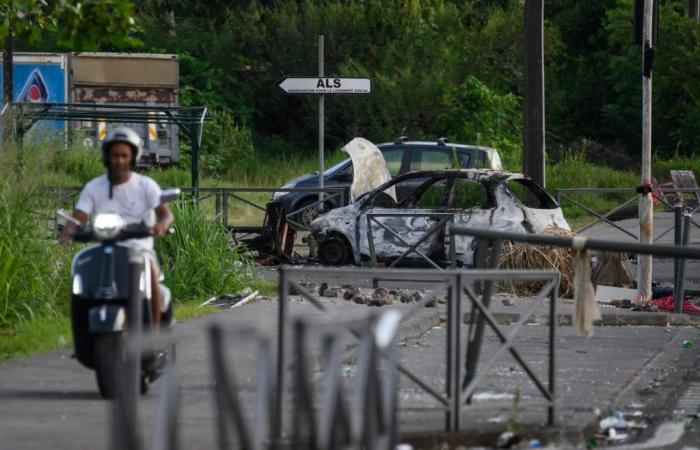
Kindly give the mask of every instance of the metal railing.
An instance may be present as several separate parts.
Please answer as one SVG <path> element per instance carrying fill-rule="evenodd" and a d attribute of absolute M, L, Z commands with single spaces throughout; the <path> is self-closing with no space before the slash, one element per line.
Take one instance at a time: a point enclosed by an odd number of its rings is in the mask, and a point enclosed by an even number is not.
<path fill-rule="evenodd" d="M 567 189 L 556 189 L 556 199 L 559 204 L 565 201 L 570 203 L 582 210 L 595 217 L 591 222 L 575 230 L 576 234 L 581 233 L 600 223 L 604 223 L 612 227 L 636 240 L 639 240 L 639 235 L 620 226 L 609 218 L 635 204 L 643 194 L 639 193 L 636 188 L 567 188 Z M 614 194 L 621 194 L 632 195 L 608 211 L 602 213 L 595 210 L 581 201 L 572 197 L 577 194 L 593 194 L 597 195 Z M 677 194 L 676 199 L 682 198 L 681 194 L 689 193 L 696 194 L 700 193 L 700 188 L 655 188 L 653 192 L 656 198 L 665 206 L 670 209 L 676 208 L 676 200 L 671 202 L 666 199 L 664 194 L 669 193 Z M 654 241 L 658 240 L 674 230 L 675 225 L 662 230 L 653 239 Z M 700 209 L 700 205 L 693 208 L 693 213 Z M 693 221 L 692 223 L 700 229 L 700 225 Z"/>
<path fill-rule="evenodd" d="M 507 232 L 453 226 L 450 231 L 455 235 L 474 236 L 478 241 L 480 246 L 490 246 L 496 255 L 498 255 L 504 241 L 523 242 L 538 245 L 574 248 L 574 239 L 579 239 L 581 249 L 606 251 L 667 257 L 672 258 L 679 262 L 689 259 L 700 259 L 700 249 L 684 245 L 639 244 L 631 242 L 613 241 L 585 238 L 577 236 L 573 238 L 556 236 Z M 683 296 L 684 263 L 675 273 L 676 281 L 675 312 L 681 312 Z M 685 215 L 683 241 L 688 238 L 688 231 L 690 227 L 690 213 Z"/>
<path fill-rule="evenodd" d="M 502 347 L 487 363 L 487 368 L 491 367 L 498 357 L 507 349 L 533 382 L 545 399 L 548 423 L 553 425 L 555 404 L 555 340 L 557 292 L 559 276 L 557 272 L 533 270 L 419 270 L 358 268 L 346 269 L 280 267 L 279 272 L 279 289 L 277 375 L 276 405 L 280 411 L 284 406 L 284 394 L 283 381 L 286 365 L 286 346 L 289 323 L 288 305 L 290 288 L 321 311 L 329 312 L 320 300 L 298 284 L 297 280 L 321 277 L 325 280 L 340 279 L 346 284 L 353 279 L 370 280 L 383 279 L 395 281 L 414 282 L 433 282 L 433 294 L 425 297 L 401 317 L 402 321 L 408 319 L 427 303 L 437 296 L 436 291 L 447 291 L 447 328 L 445 362 L 445 392 L 440 392 L 400 362 L 396 365 L 398 373 L 405 376 L 438 402 L 445 413 L 445 431 L 460 431 L 462 413 L 482 378 L 484 370 L 477 376 L 480 349 L 483 341 L 483 333 L 474 333 L 470 327 L 464 370 L 459 362 L 462 357 L 461 329 L 464 296 L 468 299 L 472 307 L 471 314 L 480 320 L 471 320 L 470 324 L 488 323 L 502 343 Z M 490 286 L 499 281 L 526 281 L 539 280 L 544 284 L 532 305 L 509 334 L 504 331 L 489 312 L 491 288 L 482 289 L 480 294 L 470 286 L 482 284 Z M 513 338 L 546 298 L 550 300 L 548 378 L 546 382 L 542 382 L 518 351 L 513 342 Z M 280 415 L 274 430 L 276 436 L 281 436 L 283 425 Z"/>
<path fill-rule="evenodd" d="M 264 235 L 264 239 L 272 243 L 280 254 L 284 254 L 287 239 L 293 242 L 293 238 L 286 235 L 298 232 L 309 232 L 308 224 L 302 218 L 305 213 L 320 206 L 335 205 L 340 206 L 345 205 L 347 198 L 347 188 L 263 188 L 241 187 L 200 188 L 180 187 L 181 191 L 185 193 L 191 193 L 198 192 L 197 196 L 183 196 L 182 201 L 193 202 L 202 205 L 209 201 L 214 200 L 213 211 L 214 219 L 228 229 L 235 239 L 244 241 L 254 235 Z M 269 211 L 267 205 L 269 198 L 263 203 L 246 198 L 244 194 L 270 194 L 270 198 L 276 192 L 297 193 L 307 193 L 315 197 L 319 194 L 323 194 L 324 200 L 315 200 L 311 203 L 295 210 L 284 214 L 284 219 L 275 224 L 281 229 L 272 229 L 272 223 L 268 223 L 266 215 Z M 45 188 L 53 200 L 54 210 L 65 206 L 69 203 L 73 207 L 82 188 L 77 186 L 53 186 Z M 230 219 L 232 215 L 236 216 L 236 204 L 250 207 L 257 211 L 260 216 L 256 225 L 232 223 Z M 52 210 L 47 219 L 56 233 L 58 225 Z"/>
<path fill-rule="evenodd" d="M 401 362 L 397 350 L 400 325 L 413 316 L 437 295 L 438 291 L 403 311 L 392 309 L 350 320 L 306 314 L 302 317 L 290 317 L 288 307 L 290 287 L 321 311 L 330 312 L 322 302 L 298 283 L 314 277 L 366 280 L 376 269 L 315 269 L 281 267 L 279 281 L 280 291 L 277 348 L 274 352 L 274 337 L 247 326 L 231 328 L 215 323 L 207 328 L 213 375 L 213 395 L 217 412 L 217 443 L 220 450 L 236 448 L 267 449 L 312 447 L 320 449 L 355 448 L 394 449 L 399 435 L 398 416 L 401 406 L 398 390 L 399 374 L 406 377 L 439 403 L 438 411 L 445 411 L 445 431 L 460 431 L 463 411 L 471 407 L 470 398 L 496 360 L 505 353 L 510 353 L 544 398 L 544 402 L 523 402 L 519 405 L 546 405 L 548 424 L 554 423 L 556 368 L 556 296 L 558 277 L 557 272 L 480 270 L 468 271 L 409 270 L 381 269 L 386 278 L 441 282 L 448 299 L 444 383 L 444 391 L 423 379 Z M 177 341 L 177 335 L 147 336 L 137 332 L 129 337 L 118 394 L 112 410 L 112 448 L 145 449 L 139 416 L 138 369 L 142 352 L 165 347 Z M 471 288 L 476 282 L 491 284 L 501 281 L 541 280 L 544 284 L 535 301 L 510 331 L 500 327 L 489 310 L 490 290 L 485 288 L 480 296 Z M 177 421 L 181 407 L 176 365 L 172 359 L 164 370 L 158 396 L 151 450 L 178 449 Z M 548 361 L 545 381 L 518 350 L 515 337 L 532 315 L 548 298 L 549 304 Z M 501 345 L 482 366 L 470 340 L 465 357 L 463 352 L 464 300 L 469 302 L 472 316 L 479 316 L 493 331 Z M 254 353 L 257 362 L 253 401 L 243 401 L 235 368 L 241 365 L 225 344 L 231 337 L 254 343 L 243 348 Z M 342 370 L 347 361 L 355 361 L 352 379 Z M 286 406 L 283 393 L 290 388 L 293 396 L 292 405 Z M 290 427 L 284 428 L 285 416 L 290 417 Z M 312 355 L 315 347 L 320 347 L 320 356 Z M 290 352 L 295 356 L 288 367 Z"/>
<path fill-rule="evenodd" d="M 431 236 L 435 235 L 438 241 L 437 245 L 441 248 L 435 250 L 438 254 L 444 251 L 445 247 L 444 243 L 448 226 L 454 225 L 454 215 L 451 213 L 366 213 L 368 247 L 370 254 L 370 262 L 373 267 L 377 267 L 377 255 L 373 228 L 371 224 L 375 223 L 379 228 L 384 230 L 397 239 L 401 244 L 391 243 L 395 246 L 405 245 L 406 250 L 387 267 L 391 268 L 396 266 L 406 257 L 414 253 L 434 268 L 441 270 L 441 266 L 433 259 L 419 250 L 419 246 L 428 240 Z M 400 232 L 394 229 L 388 224 L 381 222 L 379 218 L 398 219 L 406 219 L 425 218 L 427 222 L 431 219 L 437 219 L 437 223 L 433 225 L 427 230 L 419 235 L 417 241 L 413 242 L 409 242 Z M 455 261 L 454 253 L 450 253 L 450 259 L 451 263 Z M 455 246 L 449 246 L 452 250 Z M 360 248 L 359 241 L 357 247 Z"/>

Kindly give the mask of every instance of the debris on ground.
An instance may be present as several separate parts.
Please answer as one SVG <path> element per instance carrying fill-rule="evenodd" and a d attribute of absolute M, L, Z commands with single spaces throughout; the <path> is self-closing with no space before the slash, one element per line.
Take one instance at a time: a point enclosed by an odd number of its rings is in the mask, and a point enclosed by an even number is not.
<path fill-rule="evenodd" d="M 602 303 L 609 302 L 613 300 L 628 299 L 632 299 L 636 297 L 637 293 L 635 289 L 624 288 L 613 286 L 598 284 L 596 288 L 595 298 L 597 302 Z"/>
<path fill-rule="evenodd" d="M 652 301 L 659 309 L 667 311 L 674 311 L 675 304 L 675 300 L 673 296 L 669 295 L 661 298 L 652 300 Z M 682 303 L 682 312 L 685 313 L 696 314 L 700 314 L 700 308 L 685 298 Z"/>
<path fill-rule="evenodd" d="M 617 443 L 622 442 L 628 439 L 630 426 L 629 422 L 625 418 L 621 411 L 615 411 L 612 415 L 602 419 L 599 423 L 599 428 L 597 436 L 596 434 L 596 439 Z"/>
<path fill-rule="evenodd" d="M 630 412 L 615 411 L 609 416 L 599 421 L 598 432 L 590 442 L 595 441 L 596 445 L 601 442 L 605 442 L 611 444 L 621 443 L 630 439 L 630 433 L 640 432 L 648 427 L 647 423 L 644 420 L 643 412 L 639 410 L 628 411 Z"/>
<path fill-rule="evenodd" d="M 635 275 L 626 253 L 612 252 L 602 252 L 596 257 L 597 262 L 593 271 L 593 280 L 596 285 L 606 285 L 624 287 L 630 287 L 634 285 Z"/>
<path fill-rule="evenodd" d="M 536 245 L 525 243 L 514 243 L 506 240 L 503 244 L 502 253 L 499 262 L 499 268 L 506 269 L 551 269 L 556 270 L 560 273 L 559 296 L 564 297 L 572 297 L 574 290 L 574 276 L 573 253 L 570 248 Z M 543 281 L 522 281 L 520 282 L 504 282 L 500 283 L 504 291 L 522 295 L 535 294 L 541 289 Z M 539 234 L 553 236 L 572 237 L 576 234 L 558 227 L 549 227 Z"/>
<path fill-rule="evenodd" d="M 496 448 L 503 449 L 507 449 L 511 448 L 517 444 L 521 441 L 521 437 L 515 433 L 508 431 L 504 431 L 506 432 L 501 433 L 498 438 L 496 444 Z"/>
<path fill-rule="evenodd" d="M 207 306 L 221 308 L 229 308 L 231 309 L 245 304 L 251 301 L 257 297 L 260 291 L 254 291 L 250 288 L 246 288 L 237 294 L 224 294 L 220 296 L 215 296 L 200 304 L 199 307 Z"/>
<path fill-rule="evenodd" d="M 351 301 L 355 303 L 381 307 L 397 303 L 410 304 L 415 304 L 423 302 L 425 307 L 436 307 L 440 304 L 445 304 L 447 301 L 444 295 L 436 295 L 435 293 L 427 292 L 423 289 L 416 290 L 398 289 L 379 287 L 373 289 L 356 287 L 347 285 L 337 286 L 330 286 L 327 282 L 319 283 L 301 281 L 296 284 L 310 294 L 322 297 L 340 299 Z M 292 285 L 289 289 L 289 295 L 301 295 L 301 292 Z"/>

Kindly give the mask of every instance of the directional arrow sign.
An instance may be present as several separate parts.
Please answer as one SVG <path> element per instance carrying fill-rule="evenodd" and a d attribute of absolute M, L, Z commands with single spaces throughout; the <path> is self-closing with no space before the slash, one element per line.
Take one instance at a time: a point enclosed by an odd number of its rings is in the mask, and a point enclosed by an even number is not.
<path fill-rule="evenodd" d="M 371 90 L 371 81 L 367 78 L 344 78 L 322 77 L 301 77 L 297 78 L 287 78 L 278 85 L 283 91 L 289 94 L 369 94 Z"/>

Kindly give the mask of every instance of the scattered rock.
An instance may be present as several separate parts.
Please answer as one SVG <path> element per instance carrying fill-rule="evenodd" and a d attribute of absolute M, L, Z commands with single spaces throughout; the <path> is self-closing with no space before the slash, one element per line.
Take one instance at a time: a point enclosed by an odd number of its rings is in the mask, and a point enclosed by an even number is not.
<path fill-rule="evenodd" d="M 381 287 L 375 289 L 372 295 L 372 301 L 370 304 L 373 306 L 382 306 L 386 305 L 393 304 L 394 300 L 393 296 L 390 294 L 388 289 Z"/>
<path fill-rule="evenodd" d="M 370 299 L 361 294 L 357 294 L 352 297 L 352 301 L 355 303 L 360 304 L 369 304 L 370 300 Z"/>
<path fill-rule="evenodd" d="M 399 301 L 402 303 L 409 304 L 414 303 L 414 299 L 413 294 L 405 291 L 401 291 L 399 297 Z"/>
<path fill-rule="evenodd" d="M 334 298 L 344 298 L 345 290 L 341 288 L 327 288 L 324 292 L 323 296 L 327 297 Z"/>
<path fill-rule="evenodd" d="M 311 295 L 319 295 L 319 286 L 317 283 L 309 282 L 298 282 L 297 284 Z M 288 290 L 289 295 L 302 295 L 293 285 L 289 285 L 289 292 Z"/>
<path fill-rule="evenodd" d="M 320 296 L 328 296 L 327 293 L 329 287 L 328 283 L 324 282 L 321 285 L 320 284 L 319 291 L 318 290 Z"/>
<path fill-rule="evenodd" d="M 360 293 L 359 289 L 355 287 L 350 287 L 352 288 L 345 288 L 343 295 L 344 300 L 352 300 L 354 296 L 358 295 Z"/>

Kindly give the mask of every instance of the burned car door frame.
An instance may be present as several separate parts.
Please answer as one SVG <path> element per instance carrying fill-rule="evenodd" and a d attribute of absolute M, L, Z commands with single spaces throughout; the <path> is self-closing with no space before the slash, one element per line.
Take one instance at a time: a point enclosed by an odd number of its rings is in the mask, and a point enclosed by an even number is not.
<path fill-rule="evenodd" d="M 381 254 L 382 259 L 403 259 L 407 256 L 406 251 L 412 244 L 421 243 L 416 249 L 422 258 L 445 260 L 447 249 L 444 245 L 445 227 L 435 234 L 434 227 L 447 210 L 446 206 L 450 191 L 451 176 L 443 172 L 431 173 L 419 172 L 421 173 L 409 173 L 395 178 L 371 192 L 362 204 L 356 218 L 355 233 L 355 242 L 360 262 L 363 256 L 372 257 L 372 254 Z M 442 182 L 440 195 L 432 208 L 419 208 L 418 203 L 429 190 Z M 396 187 L 398 200 L 395 204 L 377 207 L 377 200 L 389 198 L 383 192 L 392 186 Z M 378 238 L 373 241 L 375 253 L 370 248 L 368 226 L 372 226 L 372 235 Z M 423 180 L 418 186 L 410 190 L 416 179 Z M 406 189 L 401 189 L 396 186 L 402 183 L 406 183 L 410 186 Z M 404 239 L 398 238 L 395 233 L 403 235 Z M 368 220 L 369 215 L 374 220 Z"/>

